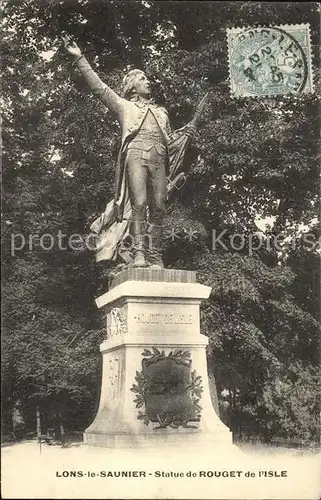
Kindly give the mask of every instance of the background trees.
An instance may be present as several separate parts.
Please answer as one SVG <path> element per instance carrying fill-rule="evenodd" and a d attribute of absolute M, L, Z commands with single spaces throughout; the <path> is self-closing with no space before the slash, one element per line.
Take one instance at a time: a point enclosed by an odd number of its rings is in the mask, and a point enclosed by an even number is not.
<path fill-rule="evenodd" d="M 229 2 L 119 2 L 96 0 L 48 1 L 10 0 L 4 4 L 3 43 L 4 192 L 2 225 L 4 294 L 3 379 L 4 420 L 9 429 L 11 411 L 18 398 L 22 400 L 26 420 L 35 425 L 35 407 L 48 408 L 47 417 L 64 421 L 69 428 L 85 428 L 95 410 L 100 384 L 99 343 L 103 336 L 103 321 L 92 300 L 106 288 L 109 266 L 94 263 L 92 252 L 85 248 L 60 250 L 57 246 L 45 251 L 38 242 L 42 235 L 64 233 L 63 242 L 72 234 L 87 235 L 90 224 L 113 194 L 114 161 L 119 143 L 119 127 L 111 115 L 89 93 L 62 48 L 59 36 L 64 30 L 73 35 L 100 76 L 119 92 L 123 72 L 135 66 L 145 69 L 153 82 L 156 100 L 167 107 L 174 129 L 189 120 L 199 99 L 212 88 L 204 114 L 186 185 L 177 195 L 167 211 L 167 229 L 175 229 L 176 238 L 167 238 L 165 256 L 166 266 L 198 270 L 199 280 L 213 287 L 213 293 L 202 309 L 202 328 L 209 337 L 209 369 L 215 373 L 223 419 L 242 437 L 257 435 L 267 440 L 274 436 L 290 439 L 317 440 L 317 361 L 319 325 L 319 256 L 314 245 L 304 245 L 304 230 L 319 238 L 318 209 L 319 112 L 316 94 L 260 99 L 234 99 L 230 98 L 226 49 L 226 28 L 245 25 L 310 23 L 316 82 L 319 75 L 318 29 L 319 7 L 317 3 Z M 248 246 L 236 252 L 227 243 L 235 232 L 247 238 L 256 232 L 267 243 L 253 253 Z M 11 243 L 15 234 L 39 236 L 12 256 Z M 281 251 L 267 244 L 269 236 L 281 233 L 286 237 Z M 225 247 L 213 248 L 213 229 L 217 235 L 224 231 Z"/>

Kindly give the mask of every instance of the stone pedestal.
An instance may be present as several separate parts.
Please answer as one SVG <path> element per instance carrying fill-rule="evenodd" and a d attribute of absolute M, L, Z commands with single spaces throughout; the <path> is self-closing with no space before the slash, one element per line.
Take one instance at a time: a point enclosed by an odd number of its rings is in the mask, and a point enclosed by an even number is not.
<path fill-rule="evenodd" d="M 201 300 L 209 297 L 211 288 L 197 283 L 195 272 L 174 270 L 129 269 L 118 274 L 109 291 L 96 299 L 97 306 L 103 309 L 106 315 L 107 338 L 100 346 L 103 357 L 103 368 L 100 404 L 95 420 L 84 433 L 84 444 L 114 448 L 147 447 L 197 445 L 210 442 L 225 444 L 232 444 L 232 434 L 220 420 L 213 408 L 209 390 L 205 349 L 209 339 L 200 334 L 199 308 Z"/>

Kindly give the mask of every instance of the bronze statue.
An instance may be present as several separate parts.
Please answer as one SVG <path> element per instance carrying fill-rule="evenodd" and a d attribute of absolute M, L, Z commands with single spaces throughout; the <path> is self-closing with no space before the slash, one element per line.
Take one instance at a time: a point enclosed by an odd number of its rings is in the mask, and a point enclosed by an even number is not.
<path fill-rule="evenodd" d="M 195 134 L 196 117 L 184 127 L 172 133 L 167 112 L 164 108 L 157 105 L 151 97 L 150 83 L 144 72 L 138 69 L 131 70 L 123 79 L 123 98 L 100 80 L 87 61 L 76 43 L 71 41 L 68 36 L 63 36 L 65 49 L 74 57 L 74 63 L 93 92 L 116 117 L 120 123 L 122 134 L 122 142 L 116 165 L 116 180 L 114 200 L 108 204 L 105 211 L 91 226 L 91 230 L 98 234 L 97 247 L 97 260 L 113 260 L 118 256 L 135 267 L 144 267 L 149 266 L 160 269 L 164 268 L 162 260 L 162 244 L 163 222 L 167 192 L 176 183 L 172 173 L 178 174 L 178 166 L 181 162 L 187 137 L 191 137 Z M 128 234 L 133 244 L 131 253 L 121 244 Z"/>

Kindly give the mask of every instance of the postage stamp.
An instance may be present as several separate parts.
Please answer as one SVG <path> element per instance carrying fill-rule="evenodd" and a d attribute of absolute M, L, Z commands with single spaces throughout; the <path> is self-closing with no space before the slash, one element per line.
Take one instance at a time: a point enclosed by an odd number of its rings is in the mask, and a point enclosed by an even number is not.
<path fill-rule="evenodd" d="M 313 92 L 313 73 L 311 57 L 309 24 L 298 24 L 267 27 L 241 28 L 227 29 L 227 33 L 231 94 L 235 97 L 253 97 L 282 95 L 292 93 L 296 94 Z"/>

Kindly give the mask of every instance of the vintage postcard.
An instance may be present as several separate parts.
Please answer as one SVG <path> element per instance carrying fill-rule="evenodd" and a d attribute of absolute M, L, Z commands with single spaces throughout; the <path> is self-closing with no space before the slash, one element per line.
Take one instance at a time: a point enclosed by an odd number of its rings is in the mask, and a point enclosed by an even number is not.
<path fill-rule="evenodd" d="M 320 192 L 320 5 L 316 2 L 295 2 L 44 0 L 3 0 L 2 5 L 3 144 L 2 263 L 3 280 L 2 391 L 2 498 L 109 499 L 317 500 L 320 496 Z"/>

